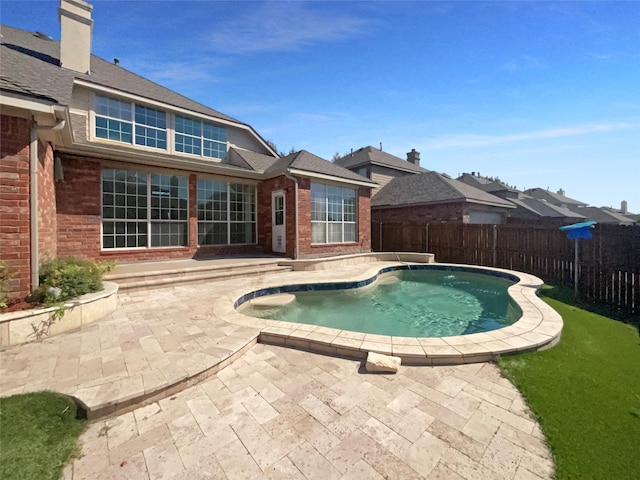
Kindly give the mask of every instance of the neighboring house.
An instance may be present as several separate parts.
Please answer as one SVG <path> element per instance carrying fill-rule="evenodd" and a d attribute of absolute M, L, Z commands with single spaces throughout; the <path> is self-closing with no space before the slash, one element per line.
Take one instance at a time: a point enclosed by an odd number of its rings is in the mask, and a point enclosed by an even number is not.
<path fill-rule="evenodd" d="M 456 179 L 457 180 L 486 192 L 504 199 L 518 198 L 520 191 L 503 183 L 503 182 L 490 179 L 482 176 L 479 173 L 473 172 L 471 173 L 464 173 Z"/>
<path fill-rule="evenodd" d="M 511 198 L 508 200 L 516 205 L 516 209 L 509 214 L 508 223 L 514 224 L 525 222 L 534 222 L 541 225 L 556 225 L 560 226 L 568 224 L 576 223 L 587 220 L 584 216 L 567 208 L 554 205 L 542 200 L 520 193 L 517 198 Z"/>
<path fill-rule="evenodd" d="M 7 261 L 13 276 L 11 296 L 25 295 L 37 283 L 38 267 L 43 259 L 60 256 L 80 256 L 96 260 L 139 261 L 243 253 L 278 253 L 292 258 L 370 251 L 370 190 L 376 183 L 304 151 L 281 158 L 250 126 L 91 54 L 92 6 L 82 0 L 60 0 L 61 42 L 54 41 L 44 35 L 2 26 L 0 53 L 1 154 L 0 169 L 0 259 Z"/>
<path fill-rule="evenodd" d="M 538 199 L 543 200 L 553 205 L 554 205 L 566 208 L 579 207 L 586 207 L 587 204 L 570 198 L 566 196 L 564 190 L 560 189 L 557 194 L 541 188 L 532 188 L 524 191 L 524 193 Z"/>
<path fill-rule="evenodd" d="M 371 223 L 384 222 L 431 223 L 500 224 L 505 223 L 508 213 L 516 207 L 510 202 L 436 172 L 429 172 L 399 177 L 391 180 L 373 196 L 371 203 Z"/>
<path fill-rule="evenodd" d="M 334 163 L 370 179 L 379 185 L 371 191 L 373 196 L 392 179 L 398 177 L 420 173 L 429 172 L 420 166 L 420 153 L 413 150 L 407 154 L 407 161 L 403 160 L 395 156 L 374 147 L 370 146 L 358 149 L 350 154 L 336 160 Z"/>
<path fill-rule="evenodd" d="M 569 209 L 583 216 L 586 220 L 595 221 L 601 224 L 633 225 L 636 223 L 633 218 L 622 214 L 612 209 L 604 207 L 603 208 L 597 207 L 577 207 L 573 206 Z"/>
<path fill-rule="evenodd" d="M 371 221 L 376 223 L 380 222 L 441 223 L 484 223 L 499 224 L 504 223 L 509 211 L 515 209 L 514 205 L 507 201 L 439 173 L 420 167 L 420 153 L 413 149 L 407 153 L 407 160 L 399 158 L 369 145 L 339 159 L 335 163 L 374 180 L 380 186 L 373 190 L 371 205 Z"/>

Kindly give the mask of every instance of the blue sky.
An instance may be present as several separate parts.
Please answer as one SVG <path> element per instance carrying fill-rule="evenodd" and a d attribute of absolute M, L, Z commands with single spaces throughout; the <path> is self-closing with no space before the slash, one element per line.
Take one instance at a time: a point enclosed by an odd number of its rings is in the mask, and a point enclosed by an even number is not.
<path fill-rule="evenodd" d="M 110 60 L 117 56 L 120 65 L 249 124 L 283 151 L 303 148 L 328 160 L 335 154 L 382 142 L 384 150 L 402 158 L 414 147 L 421 152 L 421 166 L 454 176 L 471 171 L 498 177 L 519 189 L 541 187 L 556 191 L 562 187 L 568 196 L 596 206 L 619 206 L 621 200 L 628 200 L 630 210 L 640 213 L 640 2 L 391 2 L 299 1 L 255 2 L 94 0 L 93 53 Z M 58 1 L 0 0 L 1 23 L 30 30 L 40 30 L 59 40 Z"/>

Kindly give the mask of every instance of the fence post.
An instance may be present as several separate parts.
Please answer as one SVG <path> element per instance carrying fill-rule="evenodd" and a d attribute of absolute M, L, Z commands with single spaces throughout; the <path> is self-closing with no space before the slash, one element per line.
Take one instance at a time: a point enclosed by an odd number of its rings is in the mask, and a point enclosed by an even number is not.
<path fill-rule="evenodd" d="M 497 237 L 498 233 L 496 224 L 494 224 L 493 227 L 493 236 L 492 257 L 492 266 L 496 267 L 497 263 Z"/>
<path fill-rule="evenodd" d="M 429 242 L 429 226 L 428 222 L 425 226 L 425 253 L 429 253 L 429 246 L 428 248 Z"/>
<path fill-rule="evenodd" d="M 382 252 L 383 251 L 382 246 L 383 248 L 383 224 L 381 221 L 380 224 L 379 228 L 380 238 L 379 242 L 380 250 L 378 251 Z"/>

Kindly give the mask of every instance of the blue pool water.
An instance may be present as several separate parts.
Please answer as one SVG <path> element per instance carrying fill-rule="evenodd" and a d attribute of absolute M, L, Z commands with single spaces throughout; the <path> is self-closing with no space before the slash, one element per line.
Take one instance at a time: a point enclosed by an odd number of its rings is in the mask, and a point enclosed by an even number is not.
<path fill-rule="evenodd" d="M 397 272 L 399 281 L 385 285 L 385 279 L 367 288 L 354 288 L 338 290 L 295 291 L 295 301 L 283 307 L 265 308 L 249 306 L 243 309 L 242 314 L 284 321 L 318 325 L 373 334 L 413 337 L 432 337 L 461 335 L 493 330 L 512 324 L 523 315 L 520 309 L 507 293 L 508 287 L 514 284 L 513 280 L 492 275 L 461 270 L 421 269 Z"/>

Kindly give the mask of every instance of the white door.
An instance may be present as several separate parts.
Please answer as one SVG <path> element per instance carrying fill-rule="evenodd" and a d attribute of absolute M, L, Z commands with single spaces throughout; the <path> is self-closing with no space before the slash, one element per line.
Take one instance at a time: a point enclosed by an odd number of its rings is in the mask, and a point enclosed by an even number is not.
<path fill-rule="evenodd" d="M 286 227 L 285 222 L 286 214 L 285 197 L 283 191 L 277 191 L 272 193 L 272 252 L 285 253 L 286 251 Z"/>

